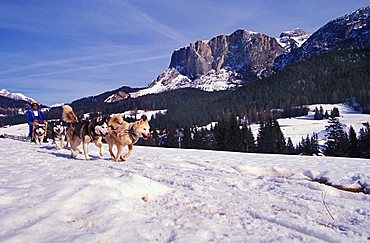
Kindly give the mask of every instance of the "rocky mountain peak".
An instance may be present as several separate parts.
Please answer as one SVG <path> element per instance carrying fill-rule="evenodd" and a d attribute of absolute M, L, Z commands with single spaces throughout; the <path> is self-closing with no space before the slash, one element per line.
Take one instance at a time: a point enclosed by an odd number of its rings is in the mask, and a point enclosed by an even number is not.
<path fill-rule="evenodd" d="M 303 30 L 299 28 L 296 28 L 290 31 L 285 31 L 280 34 L 279 38 L 276 38 L 279 44 L 285 49 L 285 53 L 288 53 L 297 48 L 301 46 L 310 36 L 308 33 Z"/>
<path fill-rule="evenodd" d="M 351 13 L 338 18 L 329 22 L 311 35 L 310 37 L 301 47 L 294 49 L 290 52 L 283 55 L 276 59 L 274 66 L 274 70 L 278 71 L 290 65 L 334 50 L 345 49 L 353 49 L 366 48 L 370 47 L 370 7 L 363 7 Z"/>
<path fill-rule="evenodd" d="M 183 75 L 188 77 L 192 80 L 198 79 L 207 73 L 212 70 L 218 71 L 224 69 L 237 72 L 243 78 L 248 78 L 264 76 L 268 75 L 271 71 L 273 60 L 285 51 L 278 43 L 275 38 L 256 32 L 245 30 L 238 30 L 229 35 L 222 35 L 215 37 L 208 41 L 199 41 L 191 43 L 190 45 L 177 50 L 172 54 L 171 61 L 169 68 L 174 68 Z"/>
<path fill-rule="evenodd" d="M 15 100 L 20 100 L 25 101 L 29 103 L 37 103 L 37 101 L 20 93 L 12 93 L 5 89 L 1 89 L 3 90 L 0 90 L 0 96 L 6 97 Z"/>
<path fill-rule="evenodd" d="M 279 38 L 290 37 L 298 37 L 303 36 L 309 34 L 303 30 L 299 28 L 296 28 L 290 31 L 285 31 L 280 34 Z"/>
<path fill-rule="evenodd" d="M 212 91 L 232 89 L 243 85 L 250 80 L 267 77 L 273 73 L 280 70 L 293 63 L 333 50 L 344 48 L 364 48 L 370 46 L 369 29 L 369 17 L 370 7 L 366 7 L 330 22 L 311 35 L 299 28 L 281 33 L 279 38 L 270 37 L 262 33 L 240 29 L 229 35 L 220 35 L 208 40 L 199 40 L 191 43 L 187 46 L 176 50 L 172 54 L 169 68 L 150 83 L 148 88 L 130 94 L 131 98 L 182 88 L 195 88 L 207 91 Z"/>

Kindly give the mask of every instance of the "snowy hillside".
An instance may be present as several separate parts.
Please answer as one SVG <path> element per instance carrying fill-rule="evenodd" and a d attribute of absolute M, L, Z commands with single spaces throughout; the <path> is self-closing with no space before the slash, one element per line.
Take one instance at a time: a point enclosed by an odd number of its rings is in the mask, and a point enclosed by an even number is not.
<path fill-rule="evenodd" d="M 315 104 L 309 106 L 310 111 L 308 116 L 296 117 L 294 118 L 278 119 L 279 124 L 283 133 L 286 138 L 290 137 L 293 143 L 293 144 L 297 144 L 301 141 L 302 137 L 306 138 L 307 135 L 313 136 L 311 135 L 314 133 L 318 134 L 319 143 L 324 144 L 326 139 L 325 134 L 326 136 L 325 128 L 328 124 L 328 120 L 314 120 L 314 111 L 316 107 L 319 108 L 322 106 L 324 110 L 328 110 L 329 113 L 335 107 L 339 109 L 340 115 L 339 120 L 344 126 L 344 130 L 348 133 L 350 126 L 352 126 L 355 130 L 357 134 L 362 127 L 363 127 L 363 123 L 370 122 L 370 115 L 355 111 L 350 107 L 344 104 Z M 252 131 L 256 138 L 258 132 L 259 126 L 260 125 L 256 124 L 251 125 Z"/>
<path fill-rule="evenodd" d="M 219 71 L 211 70 L 199 78 L 192 81 L 188 77 L 181 74 L 174 68 L 169 68 L 162 73 L 157 79 L 153 81 L 149 84 L 148 88 L 143 89 L 133 93 L 130 93 L 130 97 L 135 98 L 145 95 L 152 94 L 156 94 L 161 93 L 167 91 L 185 88 L 192 88 L 199 89 L 205 91 L 210 92 L 233 89 L 240 87 L 244 82 L 239 78 L 237 73 L 229 70 L 221 69 Z"/>
<path fill-rule="evenodd" d="M 1 89 L 3 90 L 0 90 L 0 96 L 7 97 L 16 100 L 21 100 L 25 101 L 29 103 L 37 103 L 37 101 L 20 93 L 12 93 L 5 89 Z"/>
<path fill-rule="evenodd" d="M 370 236 L 370 196 L 362 193 L 345 192 L 310 180 L 324 177 L 336 184 L 357 187 L 361 184 L 370 186 L 369 160 L 356 159 L 253 154 L 207 151 L 169 149 L 146 147 L 134 147 L 134 153 L 127 163 L 116 163 L 109 159 L 107 153 L 100 160 L 95 146 L 89 146 L 93 161 L 84 161 L 81 154 L 78 159 L 70 159 L 68 150 L 57 151 L 50 143 L 40 147 L 30 143 L 0 138 L 0 241 L 11 242 L 207 242 L 290 242 L 294 241 L 313 242 L 327 241 L 332 242 L 366 242 Z"/>
<path fill-rule="evenodd" d="M 151 94 L 156 94 L 171 90 L 173 90 L 183 88 L 188 88 L 192 86 L 192 82 L 189 78 L 185 76 L 180 74 L 176 69 L 172 68 L 166 70 L 148 85 L 148 88 L 143 89 L 136 92 L 130 93 L 130 97 L 135 98 L 146 95 Z"/>

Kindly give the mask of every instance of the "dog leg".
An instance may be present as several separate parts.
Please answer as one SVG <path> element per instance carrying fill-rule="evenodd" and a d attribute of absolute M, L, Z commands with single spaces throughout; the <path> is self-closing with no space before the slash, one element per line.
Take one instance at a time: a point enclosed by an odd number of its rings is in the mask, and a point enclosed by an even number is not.
<path fill-rule="evenodd" d="M 113 144 L 111 143 L 109 143 L 109 152 L 112 159 L 113 160 L 115 160 L 115 157 L 113 151 Z"/>
<path fill-rule="evenodd" d="M 61 149 L 60 142 L 61 141 L 58 141 L 54 140 L 53 142 L 55 145 L 57 150 L 60 150 Z"/>
<path fill-rule="evenodd" d="M 84 142 L 83 143 L 83 149 L 86 160 L 91 160 L 91 159 L 88 154 L 88 143 Z"/>
<path fill-rule="evenodd" d="M 99 153 L 102 158 L 103 156 L 103 145 L 100 137 L 99 139 L 95 140 L 94 143 L 100 150 L 100 153 Z"/>
<path fill-rule="evenodd" d="M 70 146 L 71 156 L 72 158 L 76 158 L 78 154 L 75 152 L 75 150 L 77 146 L 76 146 L 77 144 L 71 140 L 70 142 Z"/>
<path fill-rule="evenodd" d="M 122 161 L 126 161 L 128 157 L 132 154 L 133 146 L 133 144 L 129 144 L 128 147 L 128 152 L 122 157 L 121 158 Z"/>
<path fill-rule="evenodd" d="M 65 148 L 64 147 L 64 143 L 62 139 L 59 143 L 60 150 L 61 149 Z"/>
<path fill-rule="evenodd" d="M 116 163 L 117 162 L 121 161 L 121 155 L 123 151 L 123 148 L 125 147 L 118 145 L 117 148 L 117 155 L 115 159 Z"/>
<path fill-rule="evenodd" d="M 66 139 L 64 135 L 62 138 L 62 143 L 61 141 L 62 148 L 66 148 L 66 147 L 68 144 L 69 143 L 65 141 Z"/>

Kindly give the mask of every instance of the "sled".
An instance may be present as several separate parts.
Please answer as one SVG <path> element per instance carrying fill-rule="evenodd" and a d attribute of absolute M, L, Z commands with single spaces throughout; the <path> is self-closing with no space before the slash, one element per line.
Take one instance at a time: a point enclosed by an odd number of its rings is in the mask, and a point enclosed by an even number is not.
<path fill-rule="evenodd" d="M 16 140 L 23 141 L 27 141 L 27 136 L 17 135 L 8 134 L 4 133 L 5 134 L 1 134 L 0 137 L 0 138 L 4 138 Z"/>

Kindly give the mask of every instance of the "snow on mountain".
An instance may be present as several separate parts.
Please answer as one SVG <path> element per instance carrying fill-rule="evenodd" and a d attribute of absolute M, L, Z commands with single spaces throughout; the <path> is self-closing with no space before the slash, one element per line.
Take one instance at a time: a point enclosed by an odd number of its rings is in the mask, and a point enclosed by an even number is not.
<path fill-rule="evenodd" d="M 285 52 L 289 52 L 296 48 L 300 47 L 310 36 L 310 35 L 301 29 L 299 28 L 297 28 L 290 31 L 285 31 L 280 34 L 279 38 L 276 38 L 276 39 L 281 46 L 287 51 Z"/>
<path fill-rule="evenodd" d="M 0 206 L 0 241 L 9 242 L 212 242 L 320 242 L 366 242 L 370 236 L 370 213 L 369 194 L 345 192 L 313 181 L 324 177 L 336 185 L 358 187 L 359 183 L 370 186 L 369 160 L 364 159 L 296 156 L 171 149 L 135 146 L 133 154 L 127 163 L 114 163 L 106 152 L 103 158 L 98 157 L 98 149 L 90 143 L 89 150 L 94 160 L 86 161 L 80 155 L 78 159 L 70 159 L 68 150 L 57 151 L 51 143 L 38 147 L 31 143 L 0 138 Z"/>
<path fill-rule="evenodd" d="M 37 101 L 20 93 L 12 93 L 5 89 L 1 89 L 3 90 L 0 90 L 0 96 L 2 96 L 10 98 L 16 100 L 21 100 L 25 101 L 29 103 L 37 103 Z"/>
<path fill-rule="evenodd" d="M 123 100 L 128 98 L 130 95 L 125 92 L 121 90 L 122 91 L 119 91 L 111 95 L 104 100 L 105 103 L 111 103 Z"/>
<path fill-rule="evenodd" d="M 49 107 L 50 108 L 62 107 L 64 104 L 65 103 L 60 103 L 58 104 L 54 104 Z"/>
<path fill-rule="evenodd" d="M 135 119 L 140 119 L 141 117 L 141 116 L 145 115 L 148 119 L 150 121 L 153 115 L 154 117 L 158 114 L 162 114 L 162 115 L 166 114 L 167 110 L 129 110 L 131 111 L 126 111 L 122 113 L 112 114 L 112 116 L 115 115 L 121 115 L 121 116 L 130 118 Z"/>
<path fill-rule="evenodd" d="M 103 101 L 107 103 L 112 103 L 115 97 L 115 94 L 112 95 L 108 97 L 108 98 Z"/>
<path fill-rule="evenodd" d="M 191 87 L 192 83 L 192 82 L 189 78 L 185 76 L 180 74 L 175 68 L 170 68 L 166 70 L 162 73 L 162 74 L 158 76 L 156 80 L 154 80 L 149 84 L 148 88 L 140 90 L 136 92 L 130 93 L 130 97 L 135 98 L 139 97 L 140 96 L 151 94 L 156 94 L 167 91 L 182 88 L 187 88 Z"/>
<path fill-rule="evenodd" d="M 233 71 L 222 69 L 218 71 L 212 70 L 203 75 L 199 78 L 192 81 L 187 77 L 181 74 L 174 68 L 169 68 L 163 72 L 163 73 L 146 88 L 134 93 L 130 93 L 130 97 L 135 98 L 145 95 L 152 94 L 156 94 L 171 90 L 186 88 L 194 88 L 203 90 L 208 92 L 212 92 L 216 91 L 233 89 L 241 86 L 243 81 L 239 78 L 237 73 Z"/>
<path fill-rule="evenodd" d="M 244 81 L 239 78 L 237 73 L 233 71 L 222 69 L 218 71 L 212 69 L 207 74 L 203 75 L 198 79 L 194 80 L 194 85 L 191 87 L 200 89 L 209 92 L 225 90 L 234 89 L 242 85 Z"/>

